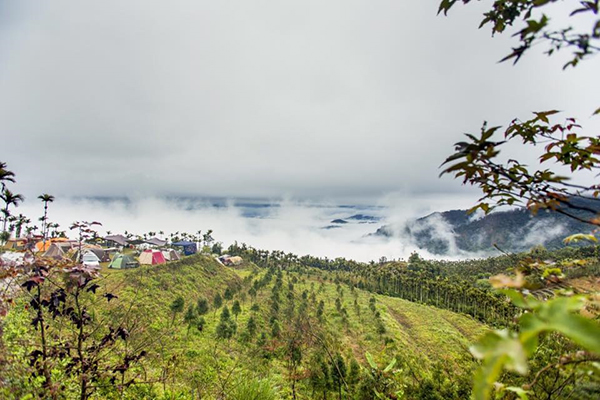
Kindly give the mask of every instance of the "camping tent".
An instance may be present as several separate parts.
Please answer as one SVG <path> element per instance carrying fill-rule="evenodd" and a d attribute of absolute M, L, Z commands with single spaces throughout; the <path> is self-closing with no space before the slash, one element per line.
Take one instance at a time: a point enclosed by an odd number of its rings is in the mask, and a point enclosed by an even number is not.
<path fill-rule="evenodd" d="M 19 250 L 23 250 L 28 240 L 27 238 L 13 238 L 8 240 L 4 246 L 4 248 L 8 249 Z"/>
<path fill-rule="evenodd" d="M 163 255 L 167 261 L 175 261 L 180 260 L 180 256 L 179 255 L 175 250 L 171 249 L 169 250 L 164 250 L 162 251 Z"/>
<path fill-rule="evenodd" d="M 178 242 L 172 243 L 173 246 L 183 247 L 184 255 L 188 256 L 189 255 L 195 254 L 197 251 L 197 246 L 195 242 L 183 241 Z"/>
<path fill-rule="evenodd" d="M 161 252 L 156 250 L 146 250 L 141 253 L 139 260 L 140 264 L 147 265 L 151 265 L 162 264 L 166 262 L 165 258 Z"/>
<path fill-rule="evenodd" d="M 94 245 L 84 244 L 82 247 L 81 252 L 85 257 L 85 254 L 89 252 L 94 254 L 98 258 L 98 262 L 102 263 L 105 262 L 110 262 L 110 252 L 106 249 Z M 70 249 L 64 247 L 62 243 L 57 243 L 58 246 L 63 248 L 62 249 L 72 260 L 77 261 L 80 259 L 79 254 L 79 248 Z"/>
<path fill-rule="evenodd" d="M 88 250 L 92 252 L 97 256 L 101 263 L 102 262 L 109 262 L 110 260 L 109 252 L 108 252 L 101 248 L 89 248 Z"/>
<path fill-rule="evenodd" d="M 66 253 L 63 250 L 62 246 L 60 246 L 56 243 L 54 243 L 44 252 L 43 257 L 49 257 L 57 259 L 61 259 L 65 257 L 66 257 Z"/>
<path fill-rule="evenodd" d="M 25 254 L 21 252 L 5 252 L 7 253 L 0 254 L 0 261 L 1 261 L 8 264 L 9 265 L 15 263 L 23 263 Z"/>
<path fill-rule="evenodd" d="M 240 265 L 243 261 L 243 260 L 241 257 L 237 256 L 232 256 L 234 257 L 229 257 L 223 261 L 224 266 L 225 265 L 234 266 Z"/>
<path fill-rule="evenodd" d="M 84 265 L 91 266 L 99 266 L 100 260 L 93 252 L 89 251 L 88 251 L 83 254 L 82 262 Z"/>
<path fill-rule="evenodd" d="M 66 244 L 72 245 L 77 242 L 76 241 L 67 239 L 68 238 L 50 238 L 45 241 L 40 241 L 36 243 L 35 247 L 36 251 L 44 251 L 48 250 L 53 243 L 63 242 Z"/>
<path fill-rule="evenodd" d="M 140 266 L 139 262 L 129 255 L 119 254 L 114 257 L 112 261 L 109 265 L 109 268 L 119 269 L 136 268 Z"/>

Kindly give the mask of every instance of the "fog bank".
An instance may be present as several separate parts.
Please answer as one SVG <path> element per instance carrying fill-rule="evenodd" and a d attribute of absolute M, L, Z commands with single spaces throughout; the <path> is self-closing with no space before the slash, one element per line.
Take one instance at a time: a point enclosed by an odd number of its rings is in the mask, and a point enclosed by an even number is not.
<path fill-rule="evenodd" d="M 386 238 L 370 235 L 383 225 L 401 226 L 408 221 L 435 211 L 469 206 L 471 199 L 464 197 L 443 197 L 417 198 L 398 195 L 387 195 L 372 205 L 341 205 L 325 201 L 301 201 L 289 199 L 243 201 L 234 199 L 218 200 L 195 198 L 169 198 L 153 197 L 133 199 L 119 199 L 59 198 L 49 206 L 49 219 L 60 224 L 60 230 L 67 230 L 71 222 L 79 220 L 98 221 L 104 225 L 99 229 L 101 234 L 130 232 L 136 234 L 164 231 L 166 237 L 171 232 L 187 232 L 192 234 L 212 229 L 214 238 L 226 247 L 235 241 L 258 248 L 272 250 L 281 250 L 301 255 L 308 254 L 331 258 L 342 257 L 364 261 L 377 260 L 383 256 L 389 259 L 407 258 L 414 250 L 428 258 L 437 258 L 418 248 L 400 229 L 394 237 Z M 28 201 L 14 211 L 28 215 L 33 221 L 42 211 L 41 203 Z M 462 258 L 473 255 L 456 253 L 444 258 Z M 331 223 L 337 219 L 342 219 L 347 223 Z"/>

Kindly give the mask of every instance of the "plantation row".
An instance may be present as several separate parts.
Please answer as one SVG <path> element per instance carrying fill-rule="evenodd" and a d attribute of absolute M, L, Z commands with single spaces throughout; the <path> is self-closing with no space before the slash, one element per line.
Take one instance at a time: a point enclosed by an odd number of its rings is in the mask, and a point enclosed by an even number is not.
<path fill-rule="evenodd" d="M 530 263 L 532 259 L 546 260 L 550 258 L 560 265 L 573 259 L 591 259 L 590 263 L 568 269 L 564 273 L 569 278 L 592 275 L 600 271 L 599 252 L 598 246 L 567 248 L 550 252 L 542 248 L 535 248 L 529 253 L 506 255 L 477 260 L 449 261 L 423 260 L 415 253 L 405 262 L 362 263 L 341 258 L 331 259 L 308 256 L 299 257 L 293 254 L 276 251 L 257 250 L 244 244 L 240 245 L 234 244 L 228 248 L 228 253 L 239 255 L 263 267 L 268 268 L 276 265 L 295 270 L 306 268 L 315 268 L 336 273 L 336 281 L 375 293 L 391 296 L 452 311 L 469 315 L 491 326 L 506 326 L 512 324 L 519 313 L 519 309 L 507 300 L 505 296 L 492 290 L 488 280 L 490 276 L 507 271 L 523 263 Z"/>

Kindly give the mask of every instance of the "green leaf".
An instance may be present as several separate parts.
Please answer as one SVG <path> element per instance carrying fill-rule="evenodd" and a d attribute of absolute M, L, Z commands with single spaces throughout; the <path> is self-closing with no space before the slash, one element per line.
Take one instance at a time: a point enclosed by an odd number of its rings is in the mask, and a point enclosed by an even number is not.
<path fill-rule="evenodd" d="M 491 137 L 497 130 L 501 128 L 501 126 L 497 126 L 490 128 L 483 132 L 481 138 L 481 142 L 485 141 Z"/>
<path fill-rule="evenodd" d="M 440 166 L 440 167 L 450 162 L 463 157 L 466 155 L 460 151 L 459 153 L 457 153 L 448 157 Z"/>
<path fill-rule="evenodd" d="M 487 359 L 491 357 L 503 357 L 503 365 L 509 370 L 523 375 L 528 372 L 527 358 L 525 350 L 516 334 L 505 330 L 496 330 L 486 334 L 470 349 L 473 356 L 479 359 Z"/>
<path fill-rule="evenodd" d="M 539 119 L 546 123 L 549 123 L 549 119 L 547 117 L 555 114 L 560 112 L 557 110 L 552 110 L 550 111 L 538 112 L 534 112 L 534 113 L 538 118 Z"/>
<path fill-rule="evenodd" d="M 491 391 L 496 380 L 501 374 L 505 356 L 494 356 L 496 357 L 487 358 L 483 363 L 476 373 L 474 379 L 474 384 L 471 398 L 474 400 L 486 400 L 490 399 Z"/>
<path fill-rule="evenodd" d="M 365 355 L 368 362 L 372 369 L 373 369 L 377 370 L 378 368 L 377 364 L 374 361 L 371 354 L 368 352 L 367 351 Z"/>
<path fill-rule="evenodd" d="M 529 399 L 527 395 L 529 392 L 519 387 L 514 387 L 510 386 L 512 387 L 506 387 L 505 389 L 506 391 L 510 391 L 518 395 L 521 400 L 527 400 Z"/>
<path fill-rule="evenodd" d="M 386 367 L 383 371 L 385 373 L 389 372 L 395 365 L 397 361 L 395 357 Z"/>
<path fill-rule="evenodd" d="M 600 352 L 600 327 L 596 322 L 577 314 L 566 314 L 555 320 L 552 326 L 555 330 L 563 334 L 574 342 L 591 351 L 598 353 Z"/>
<path fill-rule="evenodd" d="M 447 13 L 457 0 L 442 0 L 440 3 L 438 11 L 438 14 L 442 12 L 443 11 L 445 16 Z"/>
<path fill-rule="evenodd" d="M 523 343 L 537 338 L 538 335 L 544 332 L 554 331 L 562 334 L 577 344 L 590 351 L 600 353 L 600 326 L 597 322 L 582 316 L 576 312 L 580 311 L 585 304 L 583 296 L 573 296 L 571 297 L 560 297 L 544 302 L 537 308 L 536 312 L 523 314 L 520 319 L 521 332 L 520 333 L 520 338 Z"/>
<path fill-rule="evenodd" d="M 483 363 L 475 375 L 472 398 L 476 400 L 489 400 L 492 388 L 504 368 L 511 371 L 524 375 L 528 372 L 527 357 L 526 352 L 524 348 L 516 335 L 505 330 L 489 332 L 485 335 L 470 349 L 473 356 L 479 359 L 483 359 Z"/>
<path fill-rule="evenodd" d="M 526 297 L 520 292 L 512 289 L 503 289 L 498 292 L 505 294 L 511 301 L 515 305 L 520 308 L 526 309 L 530 309 L 534 308 L 540 304 L 540 303 L 534 296 L 530 295 Z"/>

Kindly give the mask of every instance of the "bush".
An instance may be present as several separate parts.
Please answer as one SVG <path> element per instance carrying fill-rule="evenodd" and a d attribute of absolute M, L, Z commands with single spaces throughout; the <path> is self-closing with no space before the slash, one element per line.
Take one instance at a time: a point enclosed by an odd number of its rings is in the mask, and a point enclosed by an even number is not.
<path fill-rule="evenodd" d="M 231 399 L 240 400 L 273 400 L 279 398 L 278 389 L 272 382 L 267 379 L 258 379 L 254 378 L 252 379 L 242 379 L 232 395 Z"/>

